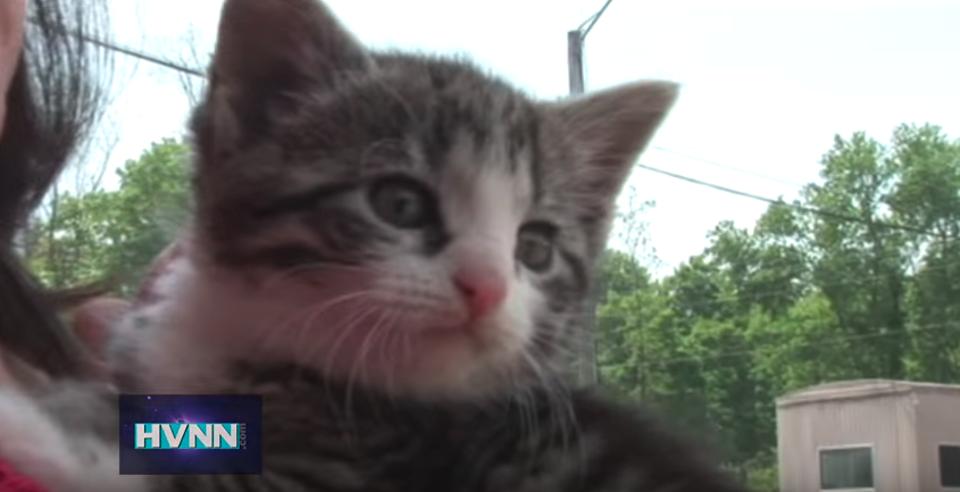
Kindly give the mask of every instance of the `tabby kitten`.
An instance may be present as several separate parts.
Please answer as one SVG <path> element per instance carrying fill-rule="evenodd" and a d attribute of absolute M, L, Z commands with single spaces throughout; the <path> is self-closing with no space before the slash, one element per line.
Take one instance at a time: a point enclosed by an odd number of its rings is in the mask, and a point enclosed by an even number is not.
<path fill-rule="evenodd" d="M 605 244 L 615 199 L 635 160 L 676 98 L 676 86 L 662 82 L 635 83 L 564 102 L 538 102 L 464 61 L 369 51 L 356 42 L 321 4 L 308 0 L 226 0 L 207 96 L 194 115 L 196 216 L 182 243 L 183 253 L 158 284 L 159 300 L 136 310 L 118 336 L 113 359 L 125 390 L 162 393 L 255 393 L 264 395 L 264 474 L 259 476 L 118 477 L 101 469 L 116 459 L 109 428 L 67 444 L 79 450 L 66 461 L 33 456 L 18 461 L 27 471 L 49 466 L 53 490 L 111 490 L 512 491 L 650 491 L 737 490 L 730 482 L 649 419 L 584 392 L 567 391 L 562 377 L 594 267 Z M 68 403 L 51 404 L 23 399 L 0 405 L 0 442 L 18 434 L 2 423 L 25 406 L 42 407 L 50 422 L 32 422 L 52 447 L 66 445 L 58 429 Z M 109 390 L 86 392 L 107 414 Z"/>
<path fill-rule="evenodd" d="M 230 366 L 239 360 L 300 365 L 340 381 L 350 381 L 385 393 L 431 400 L 473 400 L 551 384 L 566 363 L 597 257 L 604 248 L 615 198 L 632 165 L 675 99 L 676 86 L 661 82 L 637 83 L 560 103 L 536 101 L 464 61 L 368 51 L 358 44 L 321 5 L 309 0 L 227 1 L 206 99 L 194 115 L 196 215 L 181 257 L 157 289 L 162 300 L 138 311 L 115 354 L 154 391 L 206 390 L 229 381 Z"/>

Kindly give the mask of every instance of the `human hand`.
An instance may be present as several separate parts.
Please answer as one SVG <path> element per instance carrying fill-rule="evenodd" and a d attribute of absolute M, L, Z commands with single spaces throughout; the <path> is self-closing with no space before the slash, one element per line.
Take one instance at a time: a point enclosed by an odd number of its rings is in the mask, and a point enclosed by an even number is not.
<path fill-rule="evenodd" d="M 117 331 L 122 325 L 119 321 L 135 307 L 155 302 L 158 297 L 156 286 L 157 282 L 168 270 L 172 262 L 181 254 L 182 249 L 176 241 L 170 245 L 155 258 L 142 282 L 139 290 L 133 300 L 129 300 L 110 296 L 97 297 L 85 302 L 73 309 L 70 315 L 70 324 L 75 334 L 91 354 L 94 373 L 108 378 L 107 353 L 111 338 L 117 335 Z"/>

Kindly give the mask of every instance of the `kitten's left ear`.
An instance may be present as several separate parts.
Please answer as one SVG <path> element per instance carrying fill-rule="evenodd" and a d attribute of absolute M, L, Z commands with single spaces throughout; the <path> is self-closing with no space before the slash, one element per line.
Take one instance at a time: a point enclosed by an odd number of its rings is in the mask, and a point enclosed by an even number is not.
<path fill-rule="evenodd" d="M 628 176 L 634 162 L 647 145 L 677 98 L 679 85 L 671 82 L 654 81 L 628 84 L 553 105 L 552 109 L 561 121 L 566 138 L 570 139 L 577 157 L 579 167 L 574 173 L 586 192 L 595 198 L 612 202 Z"/>
<path fill-rule="evenodd" d="M 278 103 L 289 103 L 292 97 L 331 88 L 339 77 L 372 69 L 374 60 L 319 0 L 226 0 L 223 6 L 216 48 L 211 69 L 211 80 L 208 103 L 218 147 L 233 148 L 238 141 L 261 132 L 267 121 L 270 110 Z"/>
<path fill-rule="evenodd" d="M 314 83 L 328 83 L 341 72 L 366 70 L 373 62 L 366 51 L 338 21 L 324 4 L 316 0 L 226 0 L 222 11 L 213 66 L 214 85 L 225 85 L 240 89 L 279 92 L 297 90 L 297 85 L 306 81 Z"/>

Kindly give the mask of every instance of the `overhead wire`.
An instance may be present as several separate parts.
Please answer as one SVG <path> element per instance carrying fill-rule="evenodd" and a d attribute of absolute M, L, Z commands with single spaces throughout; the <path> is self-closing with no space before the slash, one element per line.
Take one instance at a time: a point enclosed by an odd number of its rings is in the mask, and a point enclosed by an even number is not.
<path fill-rule="evenodd" d="M 60 27 L 58 30 L 63 33 L 107 50 L 122 54 L 191 76 L 206 78 L 206 73 L 198 68 L 192 67 L 135 49 L 123 46 L 64 27 Z M 37 19 L 29 18 L 27 20 L 30 24 L 39 25 Z"/>
<path fill-rule="evenodd" d="M 692 161 L 709 165 L 716 168 L 723 169 L 781 184 L 795 187 L 799 189 L 810 183 L 801 183 L 766 174 L 727 164 L 718 161 L 697 156 L 684 152 L 668 148 L 662 146 L 654 145 L 651 149 L 670 154 Z"/>
<path fill-rule="evenodd" d="M 882 221 L 872 221 L 827 209 L 786 202 L 781 199 L 775 199 L 753 193 L 740 190 L 669 171 L 642 163 L 636 163 L 636 167 L 679 180 L 731 194 L 775 205 L 781 205 L 801 212 L 813 214 L 839 221 L 854 223 L 890 229 L 895 229 L 928 236 L 936 236 L 932 232 L 916 227 L 901 224 Z"/>
<path fill-rule="evenodd" d="M 824 338 L 816 341 L 803 343 L 791 346 L 792 349 L 812 348 L 817 347 L 836 346 L 840 342 L 852 341 L 893 336 L 903 336 L 923 332 L 960 329 L 960 322 L 945 322 L 916 325 L 905 329 L 855 334 Z M 770 346 L 737 350 L 712 352 L 706 355 L 696 355 L 668 358 L 652 359 L 640 362 L 641 365 L 650 366 L 667 366 L 685 363 L 702 363 L 706 361 L 749 356 L 776 348 Z"/>
<path fill-rule="evenodd" d="M 581 37 L 585 37 L 592 29 L 599 19 L 607 9 L 612 2 L 612 0 L 607 0 L 601 9 L 587 19 L 579 26 L 577 30 L 581 33 Z"/>

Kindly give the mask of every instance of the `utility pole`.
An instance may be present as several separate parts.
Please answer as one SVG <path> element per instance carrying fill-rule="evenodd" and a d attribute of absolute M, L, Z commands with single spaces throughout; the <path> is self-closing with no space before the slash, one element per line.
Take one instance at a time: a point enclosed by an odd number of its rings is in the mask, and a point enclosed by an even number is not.
<path fill-rule="evenodd" d="M 569 89 L 571 95 L 577 95 L 583 93 L 584 89 L 583 58 L 583 43 L 584 39 L 580 30 L 573 30 L 568 32 L 568 56 L 569 78 Z"/>
<path fill-rule="evenodd" d="M 595 286 L 588 295 L 586 302 L 581 339 L 576 344 L 579 354 L 576 362 L 577 370 L 576 378 L 581 385 L 593 385 L 599 381 L 597 363 L 597 353 L 595 334 L 597 299 L 597 294 Z M 578 28 L 567 33 L 568 47 L 569 93 L 573 96 L 584 93 L 583 51 L 585 38 L 593 27 L 609 6 L 612 0 L 607 0 L 602 8 L 582 23 Z"/>

